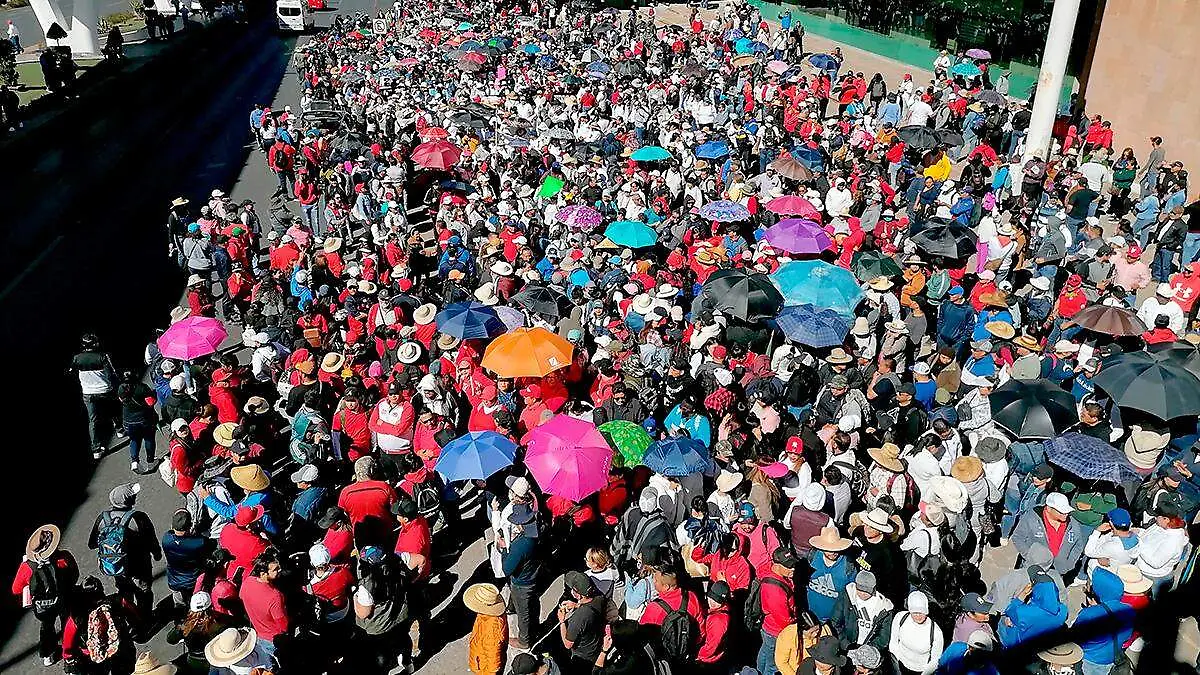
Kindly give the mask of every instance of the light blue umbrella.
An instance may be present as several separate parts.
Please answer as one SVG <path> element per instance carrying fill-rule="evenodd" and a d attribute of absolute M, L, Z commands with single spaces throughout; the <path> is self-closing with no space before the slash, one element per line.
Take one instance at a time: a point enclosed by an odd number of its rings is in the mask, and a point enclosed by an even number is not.
<path fill-rule="evenodd" d="M 645 146 L 633 152 L 630 158 L 636 161 L 660 161 L 672 159 L 672 154 L 665 149 L 658 146 Z"/>
<path fill-rule="evenodd" d="M 748 219 L 751 215 L 746 207 L 739 203 L 728 200 L 718 200 L 704 205 L 700 210 L 700 215 L 707 219 L 725 223 L 739 221 Z"/>
<path fill-rule="evenodd" d="M 473 28 L 473 24 L 464 21 L 460 23 L 457 27 L 457 31 L 464 32 L 469 31 Z"/>
<path fill-rule="evenodd" d="M 671 477 L 679 477 L 712 470 L 713 464 L 707 448 L 698 440 L 685 437 L 673 437 L 654 442 L 647 450 L 641 463 L 657 473 Z"/>
<path fill-rule="evenodd" d="M 955 65 L 950 69 L 953 74 L 969 77 L 973 77 L 981 75 L 982 71 L 978 66 L 973 63 L 967 62 L 963 62 Z"/>
<path fill-rule="evenodd" d="M 486 53 L 487 49 L 485 45 L 477 41 L 472 40 L 462 43 L 459 47 L 459 49 L 465 52 L 477 52 Z"/>
<path fill-rule="evenodd" d="M 633 248 L 643 248 L 653 246 L 657 243 L 658 237 L 657 233 L 648 225 L 639 221 L 618 221 L 609 225 L 605 231 L 604 236 L 618 245 Z"/>
<path fill-rule="evenodd" d="M 783 307 L 774 321 L 786 337 L 800 344 L 816 348 L 834 347 L 843 344 L 852 324 L 852 318 L 829 309 L 817 308 L 810 304 Z"/>
<path fill-rule="evenodd" d="M 435 468 L 447 482 L 467 480 L 484 480 L 500 470 L 513 464 L 517 447 L 510 439 L 494 431 L 469 432 L 453 440 L 442 449 Z"/>
<path fill-rule="evenodd" d="M 786 305 L 810 304 L 819 309 L 830 309 L 843 314 L 851 314 L 863 295 L 857 280 L 850 271 L 823 261 L 805 261 L 788 261 L 771 276 L 771 280 L 784 296 Z"/>
<path fill-rule="evenodd" d="M 696 150 L 695 154 L 697 158 L 708 159 L 715 159 L 724 157 L 730 154 L 730 149 L 727 143 L 722 140 L 709 141 L 699 146 Z"/>
<path fill-rule="evenodd" d="M 743 37 L 736 40 L 734 44 L 734 51 L 739 54 L 751 53 L 753 41 L 745 37 Z"/>
<path fill-rule="evenodd" d="M 507 329 L 492 307 L 475 302 L 462 302 L 449 305 L 442 311 L 437 314 L 435 320 L 438 331 L 462 339 L 474 339 L 492 337 L 506 333 Z"/>
<path fill-rule="evenodd" d="M 521 47 L 521 51 L 526 54 L 533 55 L 539 54 L 541 50 L 540 46 L 533 44 L 527 44 Z"/>

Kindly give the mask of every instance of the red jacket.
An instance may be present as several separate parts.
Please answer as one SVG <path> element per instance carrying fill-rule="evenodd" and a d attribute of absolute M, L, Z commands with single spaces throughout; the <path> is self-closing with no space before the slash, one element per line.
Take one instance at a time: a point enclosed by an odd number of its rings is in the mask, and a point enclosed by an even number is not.
<path fill-rule="evenodd" d="M 719 575 L 724 574 L 724 579 L 733 591 L 748 589 L 753 575 L 748 559 L 739 552 L 729 557 L 722 557 L 719 552 L 704 554 L 703 549 L 693 547 L 692 556 L 693 561 L 710 566 L 710 581 L 715 582 L 721 580 Z"/>
<path fill-rule="evenodd" d="M 214 383 L 208 387 L 210 402 L 218 409 L 218 422 L 222 423 L 231 422 L 236 423 L 240 417 L 241 410 L 233 390 L 227 387 L 219 386 Z"/>
<path fill-rule="evenodd" d="M 270 149 L 268 156 L 268 163 L 270 168 L 275 172 L 289 171 L 293 168 L 294 164 L 295 149 L 281 140 L 278 140 Z"/>
<path fill-rule="evenodd" d="M 60 582 L 69 587 L 74 586 L 79 576 L 77 564 L 73 557 L 68 551 L 58 549 L 51 557 L 51 561 L 58 570 L 58 578 Z M 11 587 L 12 594 L 20 598 L 31 580 L 33 569 L 28 561 L 23 561 L 19 566 Z"/>
<path fill-rule="evenodd" d="M 219 538 L 219 546 L 230 553 L 234 558 L 227 567 L 226 574 L 229 578 L 234 578 L 238 569 L 244 569 L 248 574 L 255 558 L 268 548 L 269 542 L 260 536 L 240 527 L 233 523 L 229 523 L 222 528 Z"/>
<path fill-rule="evenodd" d="M 712 664 L 722 661 L 726 655 L 727 639 L 729 632 L 730 617 L 728 608 L 723 606 L 710 609 L 705 619 L 702 630 L 704 639 L 700 646 L 697 659 L 701 663 Z"/>
<path fill-rule="evenodd" d="M 304 181 L 296 184 L 295 189 L 297 199 L 301 205 L 311 205 L 316 203 L 319 198 L 319 191 L 315 183 L 308 181 Z"/>
<path fill-rule="evenodd" d="M 348 606 L 355 579 L 347 564 L 332 564 L 329 571 L 325 577 L 311 582 L 306 589 L 311 595 L 322 600 L 334 610 L 339 610 Z"/>
<path fill-rule="evenodd" d="M 339 431 L 345 434 L 350 440 L 350 448 L 342 448 L 352 461 L 363 455 L 369 454 L 371 447 L 371 434 L 369 426 L 369 414 L 364 410 L 352 411 L 344 408 L 334 415 L 332 426 L 333 431 Z"/>
<path fill-rule="evenodd" d="M 792 580 L 782 578 L 771 571 L 761 576 L 764 581 L 761 585 L 760 596 L 765 617 L 762 629 L 772 636 L 777 637 L 783 629 L 797 620 L 793 596 L 794 592 Z M 773 583 L 766 583 L 765 579 L 773 579 L 783 584 L 786 588 L 781 588 Z"/>
<path fill-rule="evenodd" d="M 387 482 L 379 480 L 367 480 L 353 483 L 342 489 L 338 501 L 338 506 L 348 514 L 351 523 L 357 524 L 368 518 L 374 518 L 386 522 L 392 522 L 391 505 L 397 501 L 397 494 Z"/>
<path fill-rule="evenodd" d="M 422 555 L 425 561 L 418 571 L 418 579 L 424 579 L 428 577 L 431 567 L 431 532 L 428 523 L 424 517 L 419 515 L 400 528 L 395 548 L 395 554 L 408 553 Z"/>
<path fill-rule="evenodd" d="M 184 496 L 193 490 L 196 480 L 202 473 L 206 456 L 205 452 L 189 452 L 187 446 L 177 437 L 173 437 L 170 442 L 170 463 L 176 474 L 175 488 Z"/>
<path fill-rule="evenodd" d="M 640 618 L 640 624 L 661 626 L 666 616 L 666 612 L 657 600 L 660 600 L 673 610 L 679 610 L 682 600 L 682 589 L 677 587 L 660 595 L 658 599 L 649 603 Z M 686 612 L 695 619 L 700 628 L 700 644 L 704 644 L 705 638 L 705 606 L 701 601 L 701 596 L 694 591 L 688 591 Z"/>

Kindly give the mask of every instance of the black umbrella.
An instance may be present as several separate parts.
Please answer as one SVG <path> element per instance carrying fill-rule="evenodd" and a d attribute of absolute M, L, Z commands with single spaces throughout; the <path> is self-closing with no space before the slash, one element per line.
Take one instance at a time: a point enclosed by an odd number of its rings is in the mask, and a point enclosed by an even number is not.
<path fill-rule="evenodd" d="M 1072 316 L 1071 321 L 1087 329 L 1104 334 L 1114 336 L 1127 336 L 1140 335 L 1146 331 L 1146 327 L 1131 310 L 1123 307 L 1117 307 L 1100 304 L 1087 307 Z M 1184 343 L 1194 353 L 1195 349 Z"/>
<path fill-rule="evenodd" d="M 938 136 L 933 130 L 921 125 L 908 125 L 897 130 L 898 137 L 910 147 L 919 150 L 925 150 L 934 148 L 938 146 L 939 142 Z"/>
<path fill-rule="evenodd" d="M 747 274 L 739 270 L 718 270 L 709 277 L 703 288 L 703 292 L 712 302 L 716 309 L 746 321 L 754 321 L 775 317 L 783 306 L 784 298 L 766 274 Z"/>
<path fill-rule="evenodd" d="M 934 223 L 921 228 L 916 234 L 911 237 L 911 241 L 921 250 L 931 255 L 954 259 L 962 259 L 968 257 L 977 250 L 978 238 L 974 231 L 963 225 L 953 222 Z"/>
<path fill-rule="evenodd" d="M 618 75 L 626 77 L 643 77 L 646 71 L 642 65 L 635 61 L 626 60 L 618 63 L 615 69 Z"/>
<path fill-rule="evenodd" d="M 1200 378 L 1200 353 L 1195 346 L 1188 342 L 1176 341 L 1171 343 L 1161 343 L 1147 346 L 1146 351 L 1158 360 L 1177 364 Z"/>
<path fill-rule="evenodd" d="M 62 26 L 56 22 L 53 22 L 46 34 L 46 38 L 57 41 L 68 38 L 68 34 Z"/>
<path fill-rule="evenodd" d="M 946 146 L 958 146 L 963 144 L 963 137 L 960 133 L 949 130 L 937 130 L 935 133 L 939 144 Z"/>
<path fill-rule="evenodd" d="M 1013 379 L 996 389 L 989 396 L 993 422 L 1014 435 L 1019 439 L 1045 439 L 1055 437 L 1068 427 L 1078 421 L 1075 399 L 1071 394 L 1051 382 L 1039 380 L 1017 380 Z"/>
<path fill-rule="evenodd" d="M 565 296 L 544 286 L 536 284 L 530 284 L 511 297 L 511 302 L 529 311 L 557 318 L 562 316 L 562 307 L 566 300 Z"/>
<path fill-rule="evenodd" d="M 455 114 L 450 117 L 450 121 L 454 124 L 460 126 L 467 126 L 480 129 L 484 129 L 490 126 L 488 122 L 469 113 L 465 112 L 461 112 Z"/>
<path fill-rule="evenodd" d="M 1007 100 L 1005 96 L 994 90 L 984 90 L 975 96 L 975 100 L 988 105 L 992 105 L 1002 107 L 1007 106 Z"/>
<path fill-rule="evenodd" d="M 1106 392 L 1118 406 L 1141 411 L 1163 420 L 1169 420 L 1180 417 L 1200 414 L 1200 378 L 1185 368 L 1180 362 L 1167 357 L 1159 358 L 1145 351 L 1118 354 L 1105 360 L 1100 371 L 1093 380 L 1094 384 Z"/>

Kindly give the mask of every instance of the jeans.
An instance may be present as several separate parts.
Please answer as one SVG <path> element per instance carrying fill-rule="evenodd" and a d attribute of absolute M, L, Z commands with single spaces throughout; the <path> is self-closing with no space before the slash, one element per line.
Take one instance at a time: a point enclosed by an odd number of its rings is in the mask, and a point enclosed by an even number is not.
<path fill-rule="evenodd" d="M 1020 143 L 1025 136 L 1025 131 L 1013 130 L 1010 135 L 1008 146 L 1006 152 L 1006 154 L 1010 156 L 1015 153 Z"/>
<path fill-rule="evenodd" d="M 1144 196 L 1157 187 L 1159 170 L 1148 170 L 1141 182 L 1142 190 L 1141 194 Z"/>
<path fill-rule="evenodd" d="M 88 418 L 88 427 L 90 443 L 93 449 L 107 448 L 107 443 L 111 432 L 115 425 L 114 412 L 115 402 L 110 394 L 83 394 L 82 398 Z"/>
<path fill-rule="evenodd" d="M 303 219 L 314 235 L 320 235 L 320 223 L 318 205 L 314 203 L 315 204 L 301 205 Z"/>
<path fill-rule="evenodd" d="M 1170 587 L 1173 582 L 1173 576 L 1171 575 L 1159 578 L 1149 577 L 1152 581 L 1151 594 L 1151 598 L 1157 598 L 1163 593 L 1170 590 Z"/>
<path fill-rule="evenodd" d="M 1190 232 L 1185 235 L 1180 263 L 1181 267 L 1185 267 L 1191 263 L 1200 260 L 1200 232 L 1195 233 Z"/>
<path fill-rule="evenodd" d="M 154 425 L 127 422 L 123 425 L 129 440 L 129 449 L 131 462 L 138 462 L 141 449 L 145 449 L 146 460 L 147 464 L 153 464 L 156 444 Z"/>
<path fill-rule="evenodd" d="M 1164 248 L 1160 246 L 1156 250 L 1155 256 L 1151 266 L 1151 272 L 1153 280 L 1160 283 L 1167 281 L 1172 272 L 1174 255 L 1176 251 Z"/>
<path fill-rule="evenodd" d="M 292 195 L 292 184 L 294 181 L 291 171 L 277 171 L 275 173 L 279 187 L 278 188 L 277 193 Z"/>
<path fill-rule="evenodd" d="M 1113 664 L 1098 664 L 1089 662 L 1086 659 L 1080 662 L 1082 675 L 1108 675 L 1113 668 Z"/>
<path fill-rule="evenodd" d="M 540 615 L 540 601 L 537 589 L 535 584 L 528 585 L 510 584 L 511 593 L 510 608 L 517 620 L 517 629 L 516 636 L 523 645 L 531 645 L 535 640 L 533 632 L 539 621 Z"/>
<path fill-rule="evenodd" d="M 1157 213 L 1154 217 L 1145 219 L 1140 218 L 1135 221 L 1132 227 L 1132 230 L 1138 238 L 1140 246 L 1144 249 L 1148 245 L 1150 236 L 1152 231 L 1152 227 L 1157 221 Z"/>
<path fill-rule="evenodd" d="M 757 659 L 757 669 L 761 675 L 775 675 L 778 671 L 775 665 L 775 649 L 777 640 L 777 636 L 771 636 L 765 629 L 761 630 L 762 642 Z"/>

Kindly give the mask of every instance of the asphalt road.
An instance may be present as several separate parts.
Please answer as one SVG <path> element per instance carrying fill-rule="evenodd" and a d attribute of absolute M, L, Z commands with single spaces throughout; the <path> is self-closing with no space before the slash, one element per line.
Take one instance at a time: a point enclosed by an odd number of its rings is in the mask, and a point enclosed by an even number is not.
<path fill-rule="evenodd" d="M 6 30 L 9 19 L 13 22 L 20 34 L 22 47 L 26 48 L 37 43 L 45 41 L 45 36 L 32 8 L 28 6 L 0 11 L 0 25 Z M 115 13 L 132 11 L 129 0 L 94 0 L 97 18 L 103 18 Z M 70 0 L 64 0 L 64 14 L 72 5 Z M 102 34 L 99 38 L 102 46 L 104 39 Z"/>

